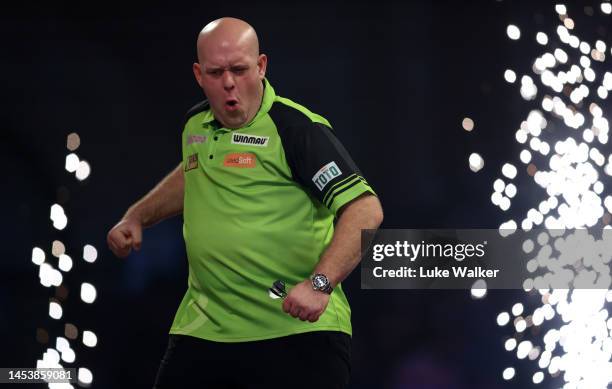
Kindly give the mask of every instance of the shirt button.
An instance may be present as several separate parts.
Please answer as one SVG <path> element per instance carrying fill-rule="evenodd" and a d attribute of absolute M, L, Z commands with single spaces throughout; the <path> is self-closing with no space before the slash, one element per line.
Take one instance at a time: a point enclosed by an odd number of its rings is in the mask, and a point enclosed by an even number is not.
<path fill-rule="evenodd" d="M 209 155 L 209 159 L 213 159 L 213 155 Z"/>

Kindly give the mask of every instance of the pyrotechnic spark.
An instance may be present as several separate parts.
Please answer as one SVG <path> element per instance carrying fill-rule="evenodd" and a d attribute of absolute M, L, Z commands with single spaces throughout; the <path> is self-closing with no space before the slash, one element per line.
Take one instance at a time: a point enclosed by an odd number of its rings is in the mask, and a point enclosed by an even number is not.
<path fill-rule="evenodd" d="M 517 358 L 537 361 L 538 370 L 530 377 L 534 384 L 541 384 L 547 376 L 562 376 L 564 389 L 606 389 L 612 381 L 612 320 L 607 309 L 612 301 L 610 266 L 612 255 L 610 217 L 612 197 L 607 195 L 606 184 L 612 174 L 612 155 L 608 146 L 609 132 L 608 120 L 596 101 L 606 99 L 612 87 L 612 72 L 599 72 L 597 62 L 605 62 L 607 45 L 601 40 L 590 43 L 573 34 L 578 24 L 576 19 L 570 19 L 566 5 L 558 4 L 553 8 L 562 22 L 552 33 L 538 32 L 535 39 L 540 48 L 553 47 L 533 60 L 533 76 L 525 74 L 520 77 L 519 93 L 525 101 L 540 99 L 542 110 L 532 110 L 516 132 L 515 139 L 522 146 L 517 159 L 529 168 L 519 171 L 511 161 L 501 167 L 501 177 L 494 179 L 491 203 L 507 212 L 517 191 L 512 181 L 519 175 L 527 173 L 544 194 L 522 219 L 517 215 L 499 226 L 500 235 L 507 236 L 520 228 L 527 231 L 540 225 L 547 228 L 535 238 L 523 241 L 523 250 L 528 257 L 526 268 L 534 276 L 523 283 L 525 291 L 539 293 L 541 302 L 532 310 L 518 301 L 511 309 L 514 321 L 508 312 L 500 312 L 496 319 L 499 326 L 513 325 L 514 335 L 505 340 L 504 349 L 516 353 Z M 549 284 L 553 276 L 566 278 L 569 289 L 552 289 Z M 541 330 L 542 339 L 526 339 L 530 334 L 527 328 L 547 325 L 548 331 Z M 510 24 L 505 32 L 512 41 L 520 38 L 520 28 Z M 511 380 L 518 374 L 512 366 L 501 372 L 504 380 Z M 507 70 L 502 77 L 511 85 L 517 78 L 513 70 Z M 609 15 L 612 11 L 611 3 L 605 2 L 601 4 L 601 13 Z M 476 163 L 473 153 L 470 157 L 470 169 Z M 555 132 L 549 129 L 549 123 L 554 123 Z"/>

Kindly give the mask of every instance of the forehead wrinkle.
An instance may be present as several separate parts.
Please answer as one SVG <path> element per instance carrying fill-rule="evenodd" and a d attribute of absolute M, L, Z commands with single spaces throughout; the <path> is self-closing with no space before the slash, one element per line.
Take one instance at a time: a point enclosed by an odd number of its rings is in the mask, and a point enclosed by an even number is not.
<path fill-rule="evenodd" d="M 251 63 L 255 62 L 257 57 L 253 57 L 247 52 L 246 54 L 244 50 L 213 50 L 214 54 L 210 55 L 204 55 L 201 61 L 202 66 L 204 66 L 208 68 L 213 67 L 227 67 L 234 66 L 238 64 L 245 65 L 251 65 Z"/>

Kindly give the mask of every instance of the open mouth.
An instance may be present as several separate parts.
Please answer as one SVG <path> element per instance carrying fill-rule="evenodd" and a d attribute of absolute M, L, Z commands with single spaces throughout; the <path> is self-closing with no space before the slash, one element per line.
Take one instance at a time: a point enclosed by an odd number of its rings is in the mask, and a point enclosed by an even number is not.
<path fill-rule="evenodd" d="M 238 105 L 238 101 L 235 99 L 228 99 L 230 100 L 226 100 L 226 107 L 230 108 L 234 108 Z"/>

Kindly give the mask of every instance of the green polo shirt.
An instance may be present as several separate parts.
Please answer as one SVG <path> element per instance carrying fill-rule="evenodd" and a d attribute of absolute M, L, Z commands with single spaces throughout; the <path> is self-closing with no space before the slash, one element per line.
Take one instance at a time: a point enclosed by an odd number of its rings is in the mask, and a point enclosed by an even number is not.
<path fill-rule="evenodd" d="M 284 281 L 289 289 L 309 277 L 333 237 L 335 216 L 340 208 L 365 192 L 374 193 L 332 131 L 326 119 L 287 99 L 277 96 L 268 81 L 264 80 L 264 95 L 260 109 L 252 121 L 239 129 L 224 129 L 215 119 L 206 100 L 188 111 L 182 137 L 185 184 L 183 231 L 189 265 L 188 288 L 176 314 L 170 333 L 188 335 L 214 341 L 239 342 L 273 338 L 312 331 L 333 330 L 351 334 L 350 307 L 340 284 L 332 293 L 327 309 L 316 323 L 304 322 L 285 313 L 282 309 L 282 300 L 269 298 L 268 289 L 276 279 Z"/>

